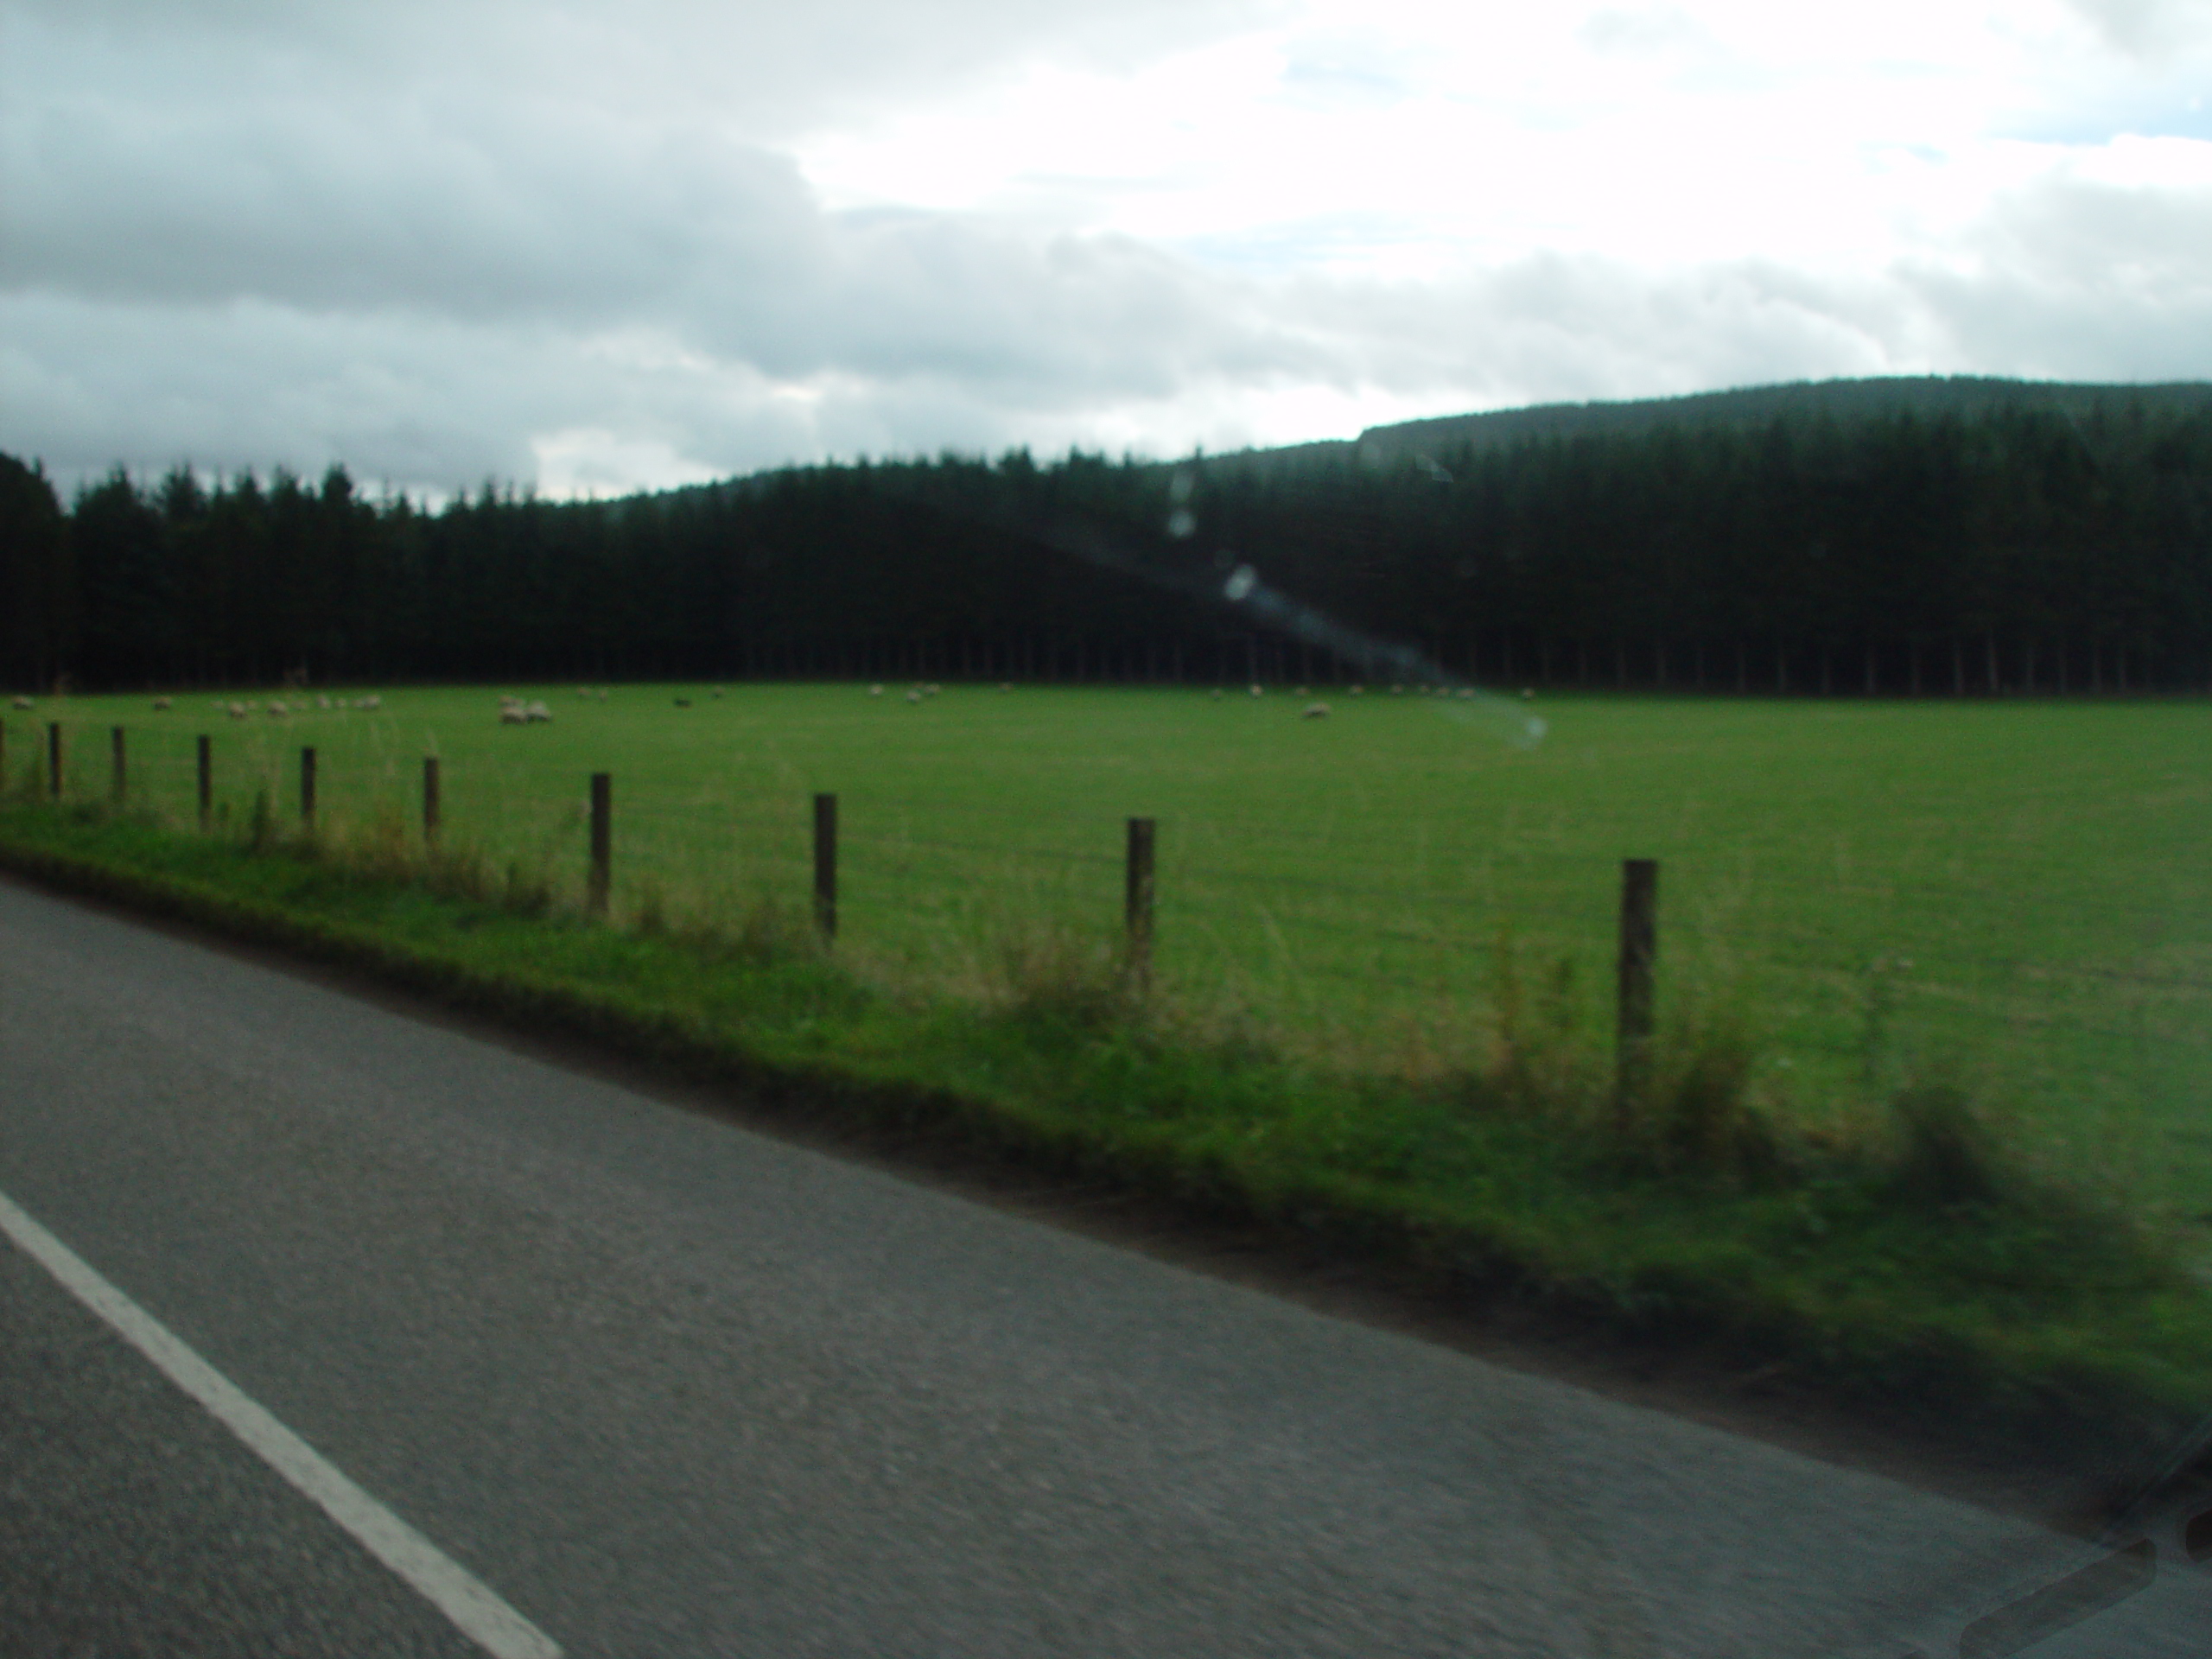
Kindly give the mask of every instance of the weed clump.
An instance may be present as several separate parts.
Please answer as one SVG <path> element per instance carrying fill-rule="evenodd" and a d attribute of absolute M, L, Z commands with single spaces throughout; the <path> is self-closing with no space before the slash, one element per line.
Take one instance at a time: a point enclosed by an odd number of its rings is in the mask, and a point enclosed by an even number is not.
<path fill-rule="evenodd" d="M 1645 1097 L 1622 1103 L 1627 1120 L 1622 1126 L 1626 1151 L 1664 1172 L 1709 1176 L 1734 1184 L 1756 1183 L 1780 1174 L 1789 1160 L 1774 1120 L 1755 1096 L 1760 1046 L 1747 1019 L 1732 1006 L 1688 1009 L 1664 1030 Z"/>
<path fill-rule="evenodd" d="M 1602 1099 L 1602 1065 L 1595 1044 L 1588 1034 L 1573 958 L 1561 954 L 1532 980 L 1524 971 L 1516 940 L 1507 931 L 1500 935 L 1494 956 L 1492 996 L 1492 1054 L 1480 1093 L 1501 1105 L 1529 1115 L 1594 1124 Z"/>
<path fill-rule="evenodd" d="M 996 939 L 995 988 L 1003 1003 L 1019 1017 L 1093 1033 L 1129 1023 L 1142 1010 L 1144 985 L 1128 959 L 1062 925 L 1031 923 L 1006 926 Z"/>
<path fill-rule="evenodd" d="M 506 861 L 499 889 L 498 901 L 503 908 L 526 918 L 543 916 L 554 907 L 556 895 L 555 884 L 549 872 L 541 865 L 526 864 L 518 858 Z"/>
<path fill-rule="evenodd" d="M 1950 1081 L 1923 1081 L 1907 1085 L 1891 1098 L 1889 1109 L 1893 1141 L 1891 1166 L 1897 1191 L 1916 1205 L 1942 1209 L 1993 1205 L 2018 1193 L 2018 1174 L 2007 1169 L 1994 1135 L 1965 1090 Z"/>
<path fill-rule="evenodd" d="M 264 787 L 257 791 L 245 830 L 245 843 L 249 851 L 257 855 L 274 850 L 280 839 L 280 833 L 268 790 Z"/>
<path fill-rule="evenodd" d="M 633 923 L 642 934 L 664 937 L 705 957 L 763 967 L 819 959 L 823 954 L 821 937 L 803 909 L 766 892 L 749 900 L 700 901 L 689 909 L 678 909 L 656 884 L 647 884 L 633 910 Z"/>

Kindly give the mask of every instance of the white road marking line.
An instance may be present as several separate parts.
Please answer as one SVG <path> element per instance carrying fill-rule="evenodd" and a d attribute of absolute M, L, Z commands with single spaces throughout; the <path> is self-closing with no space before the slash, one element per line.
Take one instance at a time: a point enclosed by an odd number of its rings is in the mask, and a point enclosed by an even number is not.
<path fill-rule="evenodd" d="M 385 1507 L 229 1381 L 8 1198 L 0 1193 L 0 1230 L 268 1464 L 495 1659 L 562 1659 L 562 1649 L 496 1593 Z"/>

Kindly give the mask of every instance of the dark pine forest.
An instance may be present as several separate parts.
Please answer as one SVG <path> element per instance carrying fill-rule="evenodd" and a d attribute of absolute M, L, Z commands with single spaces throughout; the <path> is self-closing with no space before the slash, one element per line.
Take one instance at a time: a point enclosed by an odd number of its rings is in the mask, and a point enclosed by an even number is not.
<path fill-rule="evenodd" d="M 1838 382 L 1637 404 L 1564 406 L 1379 429 L 1354 442 L 1166 462 L 1005 456 L 804 467 L 614 500 L 555 502 L 491 486 L 438 507 L 364 491 L 347 475 L 107 477 L 63 501 L 37 467 L 0 455 L 0 682 L 16 690 L 397 681 L 828 677 L 1197 681 L 1377 679 L 1402 675 L 1343 633 L 1332 647 L 1278 631 L 1223 597 L 1224 573 L 1249 563 L 1268 586 L 1372 640 L 1416 646 L 1452 677 L 1490 682 L 1878 695 L 2202 690 L 2212 683 L 2212 386 L 2072 387 L 1987 380 Z"/>

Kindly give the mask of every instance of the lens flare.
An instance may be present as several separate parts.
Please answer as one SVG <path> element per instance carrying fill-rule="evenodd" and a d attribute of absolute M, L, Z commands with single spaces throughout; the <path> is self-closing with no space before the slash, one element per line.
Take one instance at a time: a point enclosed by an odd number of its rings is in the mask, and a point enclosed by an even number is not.
<path fill-rule="evenodd" d="M 1520 702 L 1458 680 L 1431 658 L 1410 646 L 1382 640 L 1357 631 L 1267 586 L 1249 563 L 1237 565 L 1221 588 L 1224 600 L 1248 609 L 1261 624 L 1327 650 L 1343 662 L 1359 664 L 1365 677 L 1413 683 L 1440 696 L 1445 711 L 1461 723 L 1480 723 L 1500 733 L 1518 747 L 1532 748 L 1548 734 L 1548 723 Z"/>

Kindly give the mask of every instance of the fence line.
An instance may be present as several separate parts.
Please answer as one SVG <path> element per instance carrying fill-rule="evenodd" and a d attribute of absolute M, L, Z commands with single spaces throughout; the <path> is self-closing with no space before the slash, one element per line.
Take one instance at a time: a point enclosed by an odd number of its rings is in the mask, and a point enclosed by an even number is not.
<path fill-rule="evenodd" d="M 624 886 L 678 868 L 731 864 L 801 886 L 810 855 L 814 922 L 827 938 L 858 921 L 868 936 L 926 943 L 931 928 L 967 925 L 968 903 L 1006 871 L 942 873 L 938 856 L 1023 861 L 1068 874 L 1018 892 L 1059 909 L 1095 903 L 1091 928 L 1103 934 L 1113 900 L 1103 874 L 1122 868 L 1121 932 L 1131 971 L 1189 985 L 1196 973 L 1273 984 L 1298 997 L 1315 980 L 1360 996 L 1465 997 L 1495 972 L 1501 935 L 1526 948 L 1528 972 L 1547 972 L 1554 956 L 1592 957 L 1613 918 L 1594 856 L 1544 847 L 1492 847 L 1459 867 L 1473 889 L 1231 867 L 1205 855 L 1235 836 L 1236 823 L 1124 820 L 1125 847 L 1112 849 L 1110 818 L 1048 812 L 1046 824 L 1090 829 L 1093 849 L 933 834 L 901 827 L 942 810 L 909 795 L 856 797 L 814 797 L 810 849 L 807 796 L 789 782 L 780 791 L 734 786 L 623 798 Z M 2165 1045 L 2180 1039 L 2164 1029 L 2212 990 L 2212 975 L 1974 950 L 1973 940 L 1999 927 L 2003 872 L 1983 886 L 1895 878 L 1832 884 L 1832 890 L 1882 901 L 1824 929 L 1796 924 L 1754 885 L 1735 891 L 1726 868 L 1692 868 L 1685 883 L 1671 874 L 1666 925 L 1618 941 L 1622 974 L 1643 963 L 1642 989 L 1623 978 L 1613 1000 L 1621 1094 L 1631 1094 L 1658 985 L 1657 957 L 1712 966 L 1702 952 L 1742 950 L 1764 980 L 1773 1014 L 1796 1049 L 1840 1060 L 1883 1038 L 1880 1021 L 1906 1014 L 1938 1029 L 2033 1031 L 2059 1055 L 2066 1044 Z M 280 798 L 287 750 L 297 753 L 300 823 L 315 827 L 353 801 L 408 792 L 410 763 L 395 748 L 334 772 L 301 729 L 257 728 L 226 760 L 207 732 L 111 728 L 108 778 L 99 780 L 85 722 L 0 722 L 0 784 L 60 799 L 105 798 L 137 812 L 191 800 L 203 830 L 232 821 L 240 795 Z M 581 883 L 588 914 L 611 914 L 618 900 L 612 774 L 592 774 L 586 792 L 529 796 L 531 772 L 497 762 L 454 779 L 434 754 L 421 758 L 420 831 L 427 846 L 479 825 L 524 830 L 539 855 L 588 835 Z M 1255 824 L 1256 865 L 1293 855 Z M 1980 907 L 1946 905 L 1913 914 L 1913 899 L 1936 892 Z M 497 799 L 471 786 L 486 777 L 499 780 Z M 1578 981 L 1586 1014 L 1597 981 Z M 857 858 L 841 873 L 841 839 Z M 1424 863 L 1452 855 L 1430 845 Z M 2147 905 L 2121 916 L 2160 917 Z M 1134 823 L 1147 825 L 1141 855 Z M 860 884 L 841 894 L 842 873 Z"/>

